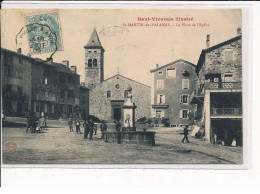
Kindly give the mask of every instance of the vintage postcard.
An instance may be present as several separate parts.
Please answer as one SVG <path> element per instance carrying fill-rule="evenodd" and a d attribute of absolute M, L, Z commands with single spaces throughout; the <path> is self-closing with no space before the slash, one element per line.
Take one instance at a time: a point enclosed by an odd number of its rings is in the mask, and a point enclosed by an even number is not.
<path fill-rule="evenodd" d="M 2 107 L 1 111 L 2 127 L 2 165 L 47 164 L 145 164 L 149 165 L 168 164 L 194 164 L 241 165 L 245 164 L 244 156 L 245 136 L 248 130 L 244 127 L 243 114 L 243 80 L 242 71 L 246 68 L 243 63 L 243 41 L 242 9 L 211 9 L 169 9 L 1 9 L 1 59 L 2 81 Z"/>

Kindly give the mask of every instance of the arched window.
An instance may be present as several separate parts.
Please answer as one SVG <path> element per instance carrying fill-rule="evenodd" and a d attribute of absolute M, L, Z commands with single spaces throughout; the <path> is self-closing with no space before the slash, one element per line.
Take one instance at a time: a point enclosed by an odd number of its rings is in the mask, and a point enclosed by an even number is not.
<path fill-rule="evenodd" d="M 93 67 L 97 67 L 97 59 L 93 59 Z"/>
<path fill-rule="evenodd" d="M 111 96 L 111 91 L 109 89 L 107 92 L 107 98 L 110 98 Z"/>
<path fill-rule="evenodd" d="M 124 92 L 124 98 L 127 98 L 128 96 L 128 91 L 126 89 Z"/>
<path fill-rule="evenodd" d="M 88 62 L 88 67 L 92 67 L 92 59 L 89 59 Z"/>

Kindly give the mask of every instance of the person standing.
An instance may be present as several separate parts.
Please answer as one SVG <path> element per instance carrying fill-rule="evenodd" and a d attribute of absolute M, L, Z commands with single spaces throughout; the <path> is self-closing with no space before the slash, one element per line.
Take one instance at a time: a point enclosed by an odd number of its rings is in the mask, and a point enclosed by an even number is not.
<path fill-rule="evenodd" d="M 35 133 L 37 125 L 37 121 L 35 116 L 33 114 L 31 122 L 32 126 L 32 130 L 31 133 Z"/>
<path fill-rule="evenodd" d="M 86 119 L 83 125 L 84 129 L 84 138 L 87 139 L 88 137 L 88 136 L 90 129 L 89 121 L 86 121 Z"/>
<path fill-rule="evenodd" d="M 94 127 L 94 124 L 92 120 L 90 118 L 89 125 L 90 130 L 89 133 L 89 139 L 92 139 Z"/>
<path fill-rule="evenodd" d="M 80 133 L 80 123 L 79 119 L 77 119 L 75 124 L 76 126 L 76 133 Z"/>
<path fill-rule="evenodd" d="M 26 134 L 28 131 L 29 128 L 31 132 L 32 130 L 32 113 L 30 112 L 27 118 L 27 123 Z"/>
<path fill-rule="evenodd" d="M 68 125 L 71 133 L 72 131 L 73 133 L 73 122 L 71 118 L 69 118 Z"/>
<path fill-rule="evenodd" d="M 187 143 L 189 143 L 188 136 L 188 128 L 186 125 L 184 128 L 184 139 L 183 137 L 182 142 L 183 144 L 186 138 Z"/>
<path fill-rule="evenodd" d="M 116 123 L 116 124 L 115 128 L 118 133 L 121 129 L 121 124 L 119 119 Z"/>
<path fill-rule="evenodd" d="M 101 131 L 102 135 L 101 133 L 101 139 L 104 139 L 104 133 L 107 129 L 107 126 L 104 121 L 103 121 L 100 126 Z"/>

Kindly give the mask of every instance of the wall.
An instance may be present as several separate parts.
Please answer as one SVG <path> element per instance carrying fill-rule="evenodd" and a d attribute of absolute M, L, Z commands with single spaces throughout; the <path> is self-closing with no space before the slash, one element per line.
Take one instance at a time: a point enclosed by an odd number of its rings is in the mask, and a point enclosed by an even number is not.
<path fill-rule="evenodd" d="M 220 71 L 222 80 L 224 80 L 224 74 L 227 73 L 231 73 L 233 74 L 234 82 L 242 82 L 242 44 L 241 39 L 238 40 L 222 46 L 207 53 L 206 52 L 205 61 L 203 64 L 198 76 L 198 84 L 206 82 L 205 81 L 205 75 L 208 71 L 212 71 L 212 72 L 216 71 Z M 233 58 L 231 63 L 227 63 L 225 60 L 225 51 L 226 51 L 230 49 L 233 53 Z"/>
<path fill-rule="evenodd" d="M 87 87 L 93 87 L 93 85 L 98 84 L 102 81 L 103 81 L 104 77 L 103 59 L 103 51 L 100 49 L 85 49 L 85 82 Z M 88 60 L 91 59 L 97 59 L 97 67 L 88 67 Z M 91 53 L 88 52 L 91 51 Z M 95 51 L 97 52 L 94 52 Z"/>
<path fill-rule="evenodd" d="M 96 86 L 95 89 L 90 90 L 90 115 L 93 115 L 103 120 L 111 120 L 112 116 L 111 104 L 111 100 L 124 100 L 124 92 L 130 84 L 132 88 L 133 101 L 137 107 L 136 110 L 136 119 L 144 117 L 150 118 L 150 109 L 151 93 L 151 89 L 150 87 L 119 75 L 110 78 L 104 81 L 103 83 Z M 109 89 L 111 92 L 111 98 L 107 98 L 107 92 Z M 114 85 L 119 84 L 119 89 L 116 89 Z"/>
<path fill-rule="evenodd" d="M 17 92 L 17 88 L 18 86 L 22 87 L 22 93 L 26 95 L 26 99 L 23 103 L 22 111 L 22 115 L 20 116 L 26 116 L 27 110 L 29 106 L 30 108 L 31 98 L 31 67 L 31 63 L 30 59 L 26 56 L 10 51 L 3 49 L 1 49 L 1 57 L 2 77 L 2 87 L 3 87 L 7 84 L 13 85 L 12 86 L 12 90 L 13 92 Z M 13 57 L 13 66 L 5 66 L 4 61 L 5 55 L 7 54 Z M 13 101 L 12 104 L 14 113 L 15 112 L 17 111 L 17 101 Z M 19 71 L 23 73 L 23 76 L 19 78 L 16 75 L 15 71 Z M 10 68 L 11 72 L 10 78 L 7 74 L 7 69 Z M 22 63 L 21 65 L 19 62 L 19 58 L 21 58 L 23 62 Z"/>
<path fill-rule="evenodd" d="M 165 117 L 169 117 L 171 126 L 172 125 L 188 124 L 190 123 L 189 119 L 184 119 L 180 118 L 180 110 L 182 109 L 186 109 L 191 110 L 192 114 L 194 111 L 194 107 L 188 103 L 189 104 L 181 104 L 180 101 L 180 95 L 185 94 L 191 95 L 191 94 L 193 90 L 193 83 L 196 77 L 195 74 L 195 67 L 189 64 L 184 61 L 180 60 L 179 62 L 175 63 L 173 61 L 173 64 L 158 70 L 154 72 L 154 87 L 155 85 L 154 94 L 154 104 L 157 104 L 157 94 L 164 94 L 165 96 L 165 104 L 167 104 L 170 106 L 166 109 L 156 109 L 159 110 L 165 110 Z M 168 77 L 167 76 L 167 68 L 174 68 L 172 67 L 176 68 L 176 78 Z M 182 89 L 182 79 L 189 79 L 189 89 Z M 164 81 L 164 89 L 157 89 L 157 83 L 156 83 L 158 79 L 163 79 Z M 189 72 L 189 76 L 184 76 L 183 73 L 184 70 L 186 70 Z M 158 73 L 159 71 L 163 71 L 163 75 L 159 75 Z"/>

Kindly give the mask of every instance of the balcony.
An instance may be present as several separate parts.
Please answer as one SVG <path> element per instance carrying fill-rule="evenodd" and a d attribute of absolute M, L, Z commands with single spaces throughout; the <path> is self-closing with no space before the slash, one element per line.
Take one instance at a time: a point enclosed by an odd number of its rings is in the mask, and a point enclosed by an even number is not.
<path fill-rule="evenodd" d="M 242 88 L 242 83 L 240 82 L 209 82 L 205 83 L 205 89 L 208 90 L 241 90 Z"/>
<path fill-rule="evenodd" d="M 211 108 L 210 111 L 211 117 L 218 116 L 222 117 L 225 116 L 242 116 L 242 108 Z"/>
<path fill-rule="evenodd" d="M 170 105 L 166 104 L 160 103 L 162 104 L 152 104 L 152 108 L 156 108 L 154 109 L 159 108 L 168 108 L 169 106 Z"/>
<path fill-rule="evenodd" d="M 193 91 L 190 97 L 190 103 L 193 104 L 200 102 L 203 102 L 204 94 L 204 87 L 197 89 L 193 90 Z"/>
<path fill-rule="evenodd" d="M 79 105 L 79 99 L 77 98 L 63 98 L 59 96 L 57 98 L 57 103 L 64 104 L 75 105 Z"/>
<path fill-rule="evenodd" d="M 39 94 L 36 94 L 36 98 L 37 100 L 46 101 L 55 102 L 56 101 L 55 96 L 47 96 Z"/>

